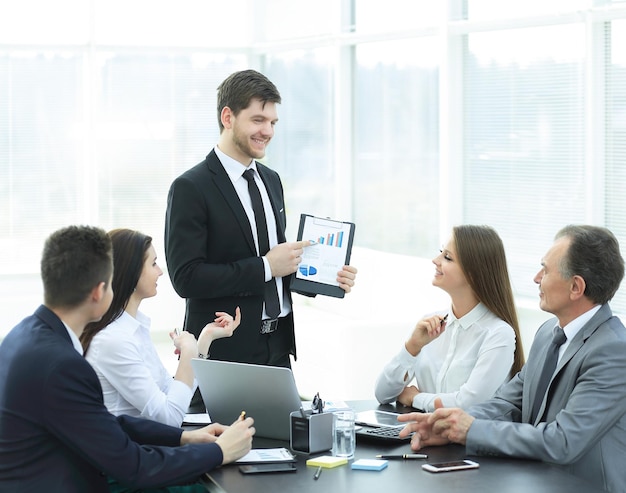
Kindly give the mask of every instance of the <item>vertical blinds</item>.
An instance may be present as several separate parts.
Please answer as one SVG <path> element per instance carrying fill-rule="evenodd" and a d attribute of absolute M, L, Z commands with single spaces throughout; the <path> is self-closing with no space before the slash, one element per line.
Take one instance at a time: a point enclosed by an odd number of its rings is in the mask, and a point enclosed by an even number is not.
<path fill-rule="evenodd" d="M 18 53 L 0 54 L 0 201 L 2 213 L 0 217 L 0 272 L 7 274 L 29 271 L 38 272 L 38 263 L 43 239 L 55 228 L 80 221 L 80 186 L 82 179 L 81 143 L 73 131 L 85 112 L 81 103 L 84 88 L 80 77 L 84 58 L 77 52 L 48 52 L 22 51 Z"/>
<path fill-rule="evenodd" d="M 626 103 L 626 21 L 620 20 L 607 24 L 610 34 L 604 38 L 609 42 L 605 50 L 607 71 L 606 83 L 607 87 L 606 94 L 606 194 L 604 208 L 606 219 L 606 225 L 618 236 L 622 249 L 622 253 L 626 255 Z M 614 300 L 612 307 L 622 313 L 626 312 L 626 286 L 623 285 Z"/>
<path fill-rule="evenodd" d="M 515 290 L 518 294 L 536 297 L 537 289 L 532 280 L 539 268 L 541 258 L 551 243 L 555 233 L 566 224 L 584 222 L 585 213 L 584 56 L 584 26 L 580 24 L 469 34 L 465 58 L 464 123 L 465 128 L 463 216 L 466 223 L 490 224 L 499 232 L 505 244 Z M 516 52 L 514 46 L 527 47 Z"/>
<path fill-rule="evenodd" d="M 43 240 L 54 230 L 69 224 L 96 224 L 106 229 L 121 227 L 139 229 L 155 238 L 155 248 L 161 249 L 167 191 L 174 176 L 202 160 L 217 141 L 216 87 L 229 73 L 244 67 L 244 56 L 210 56 L 193 53 L 159 54 L 149 51 L 121 52 L 43 51 L 17 52 L 0 57 L 0 200 L 3 212 L 0 216 L 0 244 L 3 254 L 0 258 L 0 270 L 3 274 L 37 272 Z"/>

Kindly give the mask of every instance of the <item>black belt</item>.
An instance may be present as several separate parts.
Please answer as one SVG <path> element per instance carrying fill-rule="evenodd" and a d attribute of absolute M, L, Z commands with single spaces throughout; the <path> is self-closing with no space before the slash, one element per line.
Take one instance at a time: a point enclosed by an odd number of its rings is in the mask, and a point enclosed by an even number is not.
<path fill-rule="evenodd" d="M 265 320 L 262 320 L 261 326 L 260 330 L 261 334 L 268 334 L 273 332 L 277 330 L 278 326 L 279 319 L 269 319 Z"/>

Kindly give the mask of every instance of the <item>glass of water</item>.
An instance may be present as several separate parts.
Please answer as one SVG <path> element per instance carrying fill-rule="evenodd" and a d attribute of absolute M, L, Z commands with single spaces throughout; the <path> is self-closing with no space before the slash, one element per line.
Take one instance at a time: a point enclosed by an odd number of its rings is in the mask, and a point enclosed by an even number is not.
<path fill-rule="evenodd" d="M 355 412 L 351 410 L 334 411 L 333 426 L 333 455 L 337 457 L 344 457 L 348 459 L 353 459 L 354 457 L 356 443 L 355 430 Z"/>

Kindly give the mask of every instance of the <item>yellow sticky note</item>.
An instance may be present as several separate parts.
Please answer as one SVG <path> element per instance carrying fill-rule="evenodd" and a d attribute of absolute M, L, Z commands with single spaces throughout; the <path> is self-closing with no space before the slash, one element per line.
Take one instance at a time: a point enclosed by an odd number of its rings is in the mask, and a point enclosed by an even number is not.
<path fill-rule="evenodd" d="M 326 468 L 332 468 L 347 464 L 348 460 L 347 458 L 328 456 L 320 456 L 318 457 L 309 459 L 305 462 L 307 466 L 312 466 Z"/>

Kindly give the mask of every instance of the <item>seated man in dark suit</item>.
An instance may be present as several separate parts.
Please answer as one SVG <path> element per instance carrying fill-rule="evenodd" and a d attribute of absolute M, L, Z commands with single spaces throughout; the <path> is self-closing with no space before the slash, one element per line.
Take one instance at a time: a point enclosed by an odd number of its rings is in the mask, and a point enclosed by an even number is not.
<path fill-rule="evenodd" d="M 98 228 L 72 226 L 53 233 L 46 242 L 41 262 L 41 270 L 44 287 L 44 304 L 12 330 L 0 345 L 0 491 L 61 493 L 108 492 L 107 475 L 115 491 L 137 491 L 143 488 L 158 488 L 195 482 L 205 472 L 241 457 L 250 450 L 254 431 L 252 418 L 240 419 L 230 427 L 214 424 L 198 430 L 186 431 L 148 420 L 110 414 L 104 405 L 100 383 L 93 369 L 83 357 L 79 337 L 87 323 L 98 320 L 106 311 L 112 299 L 112 247 L 108 235 Z M 203 486 L 196 484 L 197 491 L 205 491 Z M 184 491 L 195 491 L 192 485 Z"/>

